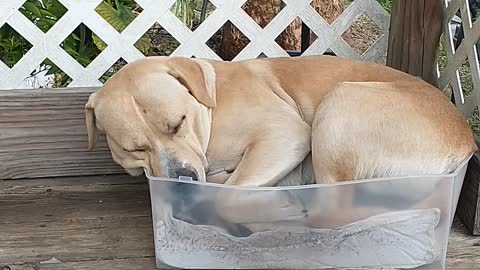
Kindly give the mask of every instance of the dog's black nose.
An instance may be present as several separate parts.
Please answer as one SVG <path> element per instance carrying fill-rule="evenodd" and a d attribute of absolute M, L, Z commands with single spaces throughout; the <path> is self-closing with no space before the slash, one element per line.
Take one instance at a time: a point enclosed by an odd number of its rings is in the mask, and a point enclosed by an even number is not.
<path fill-rule="evenodd" d="M 191 177 L 194 181 L 198 181 L 198 178 L 194 170 L 186 168 L 179 168 L 175 170 L 176 177 L 184 176 L 189 177 Z"/>

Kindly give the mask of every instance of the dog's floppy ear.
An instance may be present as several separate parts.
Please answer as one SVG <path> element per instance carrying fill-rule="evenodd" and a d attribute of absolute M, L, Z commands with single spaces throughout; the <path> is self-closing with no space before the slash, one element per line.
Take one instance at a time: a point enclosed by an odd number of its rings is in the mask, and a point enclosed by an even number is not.
<path fill-rule="evenodd" d="M 98 139 L 99 132 L 95 122 L 94 105 L 95 93 L 94 93 L 89 96 L 89 98 L 87 103 L 85 106 L 85 116 L 86 126 L 88 137 L 88 150 L 90 151 L 94 149 L 97 141 Z"/>
<path fill-rule="evenodd" d="M 191 94 L 202 104 L 210 108 L 215 107 L 215 75 L 213 67 L 209 64 L 203 61 L 199 61 L 192 59 L 181 57 L 175 57 L 168 60 L 170 69 L 168 73 L 175 78 L 188 89 Z"/>

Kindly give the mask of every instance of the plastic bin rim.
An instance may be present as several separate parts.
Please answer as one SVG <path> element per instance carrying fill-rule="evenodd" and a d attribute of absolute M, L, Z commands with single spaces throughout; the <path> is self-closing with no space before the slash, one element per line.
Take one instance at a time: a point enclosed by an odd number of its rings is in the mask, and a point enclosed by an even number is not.
<path fill-rule="evenodd" d="M 429 180 L 441 178 L 452 178 L 456 177 L 463 168 L 468 165 L 469 160 L 472 158 L 473 154 L 472 154 L 464 160 L 452 173 L 446 174 L 440 174 L 436 175 L 432 174 L 426 175 L 416 175 L 396 177 L 372 178 L 368 179 L 356 180 L 351 180 L 328 184 L 313 184 L 305 185 L 289 186 L 267 187 L 247 187 L 214 183 L 202 182 L 197 181 L 181 180 L 173 178 L 157 177 L 150 175 L 148 171 L 144 169 L 144 173 L 149 181 L 164 181 L 171 182 L 214 187 L 241 190 L 286 190 L 305 189 L 325 187 L 332 187 L 344 185 L 350 185 L 355 184 L 376 182 L 392 180 L 397 180 L 413 178 L 427 178 L 424 180 Z"/>

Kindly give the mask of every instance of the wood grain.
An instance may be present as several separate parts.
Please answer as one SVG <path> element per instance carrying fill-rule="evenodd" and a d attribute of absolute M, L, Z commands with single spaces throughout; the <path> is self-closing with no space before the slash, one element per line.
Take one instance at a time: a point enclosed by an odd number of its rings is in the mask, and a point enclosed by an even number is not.
<path fill-rule="evenodd" d="M 27 180 L 21 181 L 12 180 L 0 182 L 0 270 L 8 269 L 15 270 L 79 270 L 94 269 L 98 270 L 125 269 L 155 269 L 150 201 L 147 183 L 143 177 L 134 178 L 126 175 L 110 175 L 99 177 L 77 177 Z M 480 239 L 470 235 L 460 221 L 456 220 L 452 229 L 448 249 L 447 270 L 457 269 L 480 269 Z M 59 264 L 42 264 L 53 258 L 60 260 Z"/>
<path fill-rule="evenodd" d="M 480 238 L 472 236 L 464 226 L 462 222 L 458 219 L 455 219 L 450 235 L 447 256 L 446 269 L 473 269 L 477 270 L 480 269 Z"/>
<path fill-rule="evenodd" d="M 4 181 L 0 183 L 0 228 L 0 264 L 8 265 L 11 269 L 26 269 L 38 267 L 42 269 L 84 269 L 88 266 L 103 265 L 103 269 L 127 262 L 135 263 L 139 260 L 153 267 L 154 263 L 153 240 L 149 193 L 145 179 L 121 175 L 111 177 L 80 177 L 45 180 Z M 63 267 L 51 268 L 39 263 L 55 258 L 62 262 Z"/>
<path fill-rule="evenodd" d="M 94 260 L 90 260 L 75 262 L 65 262 L 54 264 L 26 263 L 27 264 L 15 264 L 9 265 L 10 270 L 155 270 L 155 264 L 153 256 L 148 258 L 122 259 L 110 259 Z M 4 270 L 5 269 L 0 268 L 0 270 Z"/>
<path fill-rule="evenodd" d="M 419 76 L 433 85 L 437 86 L 436 65 L 436 61 L 440 37 L 442 33 L 442 25 L 444 14 L 443 4 L 441 0 L 393 0 L 387 58 L 387 65 L 415 76 Z"/>
<path fill-rule="evenodd" d="M 426 81 L 438 87 L 440 83 L 442 90 L 445 84 L 444 77 L 439 81 L 437 80 L 435 64 L 438 51 L 438 46 L 442 30 L 442 26 L 444 19 L 449 20 L 451 13 L 447 18 L 441 0 L 400 0 L 393 1 L 387 63 L 389 66 L 416 76 L 420 76 Z M 471 233 L 476 235 L 480 235 L 480 199 L 479 195 L 480 167 L 478 156 L 475 156 L 469 164 L 469 168 L 462 191 L 457 209 L 458 215 L 467 226 Z M 455 53 L 455 59 L 449 59 L 449 69 L 454 60 L 458 62 L 457 68 L 463 62 L 465 57 L 457 59 L 457 53 Z M 462 105 L 457 102 L 459 109 L 466 113 L 465 108 L 475 108 L 475 106 Z M 456 51 L 466 54 L 469 47 L 463 47 Z M 477 104 L 471 100 L 467 104 Z M 451 3 L 458 5 L 459 1 Z M 456 83 L 452 87 L 457 88 Z M 466 40 L 472 37 L 468 36 Z"/>
<path fill-rule="evenodd" d="M 16 90 L 0 91 L 0 179 L 7 179 L 28 178 L 62 176 L 91 175 L 117 173 L 121 172 L 121 168 L 113 162 L 103 135 L 96 150 L 91 152 L 87 151 L 87 139 L 84 116 L 84 106 L 89 96 L 96 88 L 70 88 L 68 89 L 42 90 Z"/>
<path fill-rule="evenodd" d="M 480 235 L 480 166 L 480 153 L 475 153 L 471 160 L 470 160 L 459 200 L 457 208 L 457 214 L 462 221 L 463 221 L 470 232 L 475 235 Z"/>

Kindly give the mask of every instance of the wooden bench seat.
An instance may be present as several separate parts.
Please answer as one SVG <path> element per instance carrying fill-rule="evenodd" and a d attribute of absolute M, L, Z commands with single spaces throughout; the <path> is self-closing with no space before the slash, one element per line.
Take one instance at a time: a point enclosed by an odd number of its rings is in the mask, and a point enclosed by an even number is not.
<path fill-rule="evenodd" d="M 83 110 L 89 94 L 96 88 L 71 88 L 35 91 L 24 90 L 0 91 L 0 270 L 88 269 L 106 270 L 115 269 L 155 269 L 150 201 L 147 183 L 144 177 L 135 178 L 120 174 L 123 170 L 113 162 L 103 135 L 95 152 L 88 152 Z M 448 269 L 480 269 L 480 239 L 468 235 L 461 222 L 456 221 L 451 236 L 448 257 Z M 465 191 L 460 201 L 464 205 L 477 203 L 478 169 L 467 172 L 467 178 L 475 180 L 464 186 Z M 459 207 L 460 212 L 465 212 L 465 208 Z M 472 219 L 478 216 L 471 212 Z"/>
<path fill-rule="evenodd" d="M 103 270 L 138 269 L 155 269 L 150 201 L 147 182 L 144 177 L 132 177 L 124 175 L 111 175 L 107 176 L 92 176 L 36 179 L 32 180 L 8 180 L 0 182 L 0 270 L 89 269 Z M 451 234 L 448 253 L 447 269 L 480 269 L 480 239 L 469 235 L 460 221 L 456 220 Z M 59 261 L 52 264 L 45 263 L 53 258 Z"/>
<path fill-rule="evenodd" d="M 12 180 L 0 182 L 0 269 L 4 270 L 6 265 L 12 270 L 23 269 L 154 269 L 154 259 L 152 225 L 148 187 L 144 178 L 135 178 L 123 175 L 63 178 L 52 178 L 29 180 Z M 56 264 L 41 263 L 53 258 L 61 262 Z"/>

